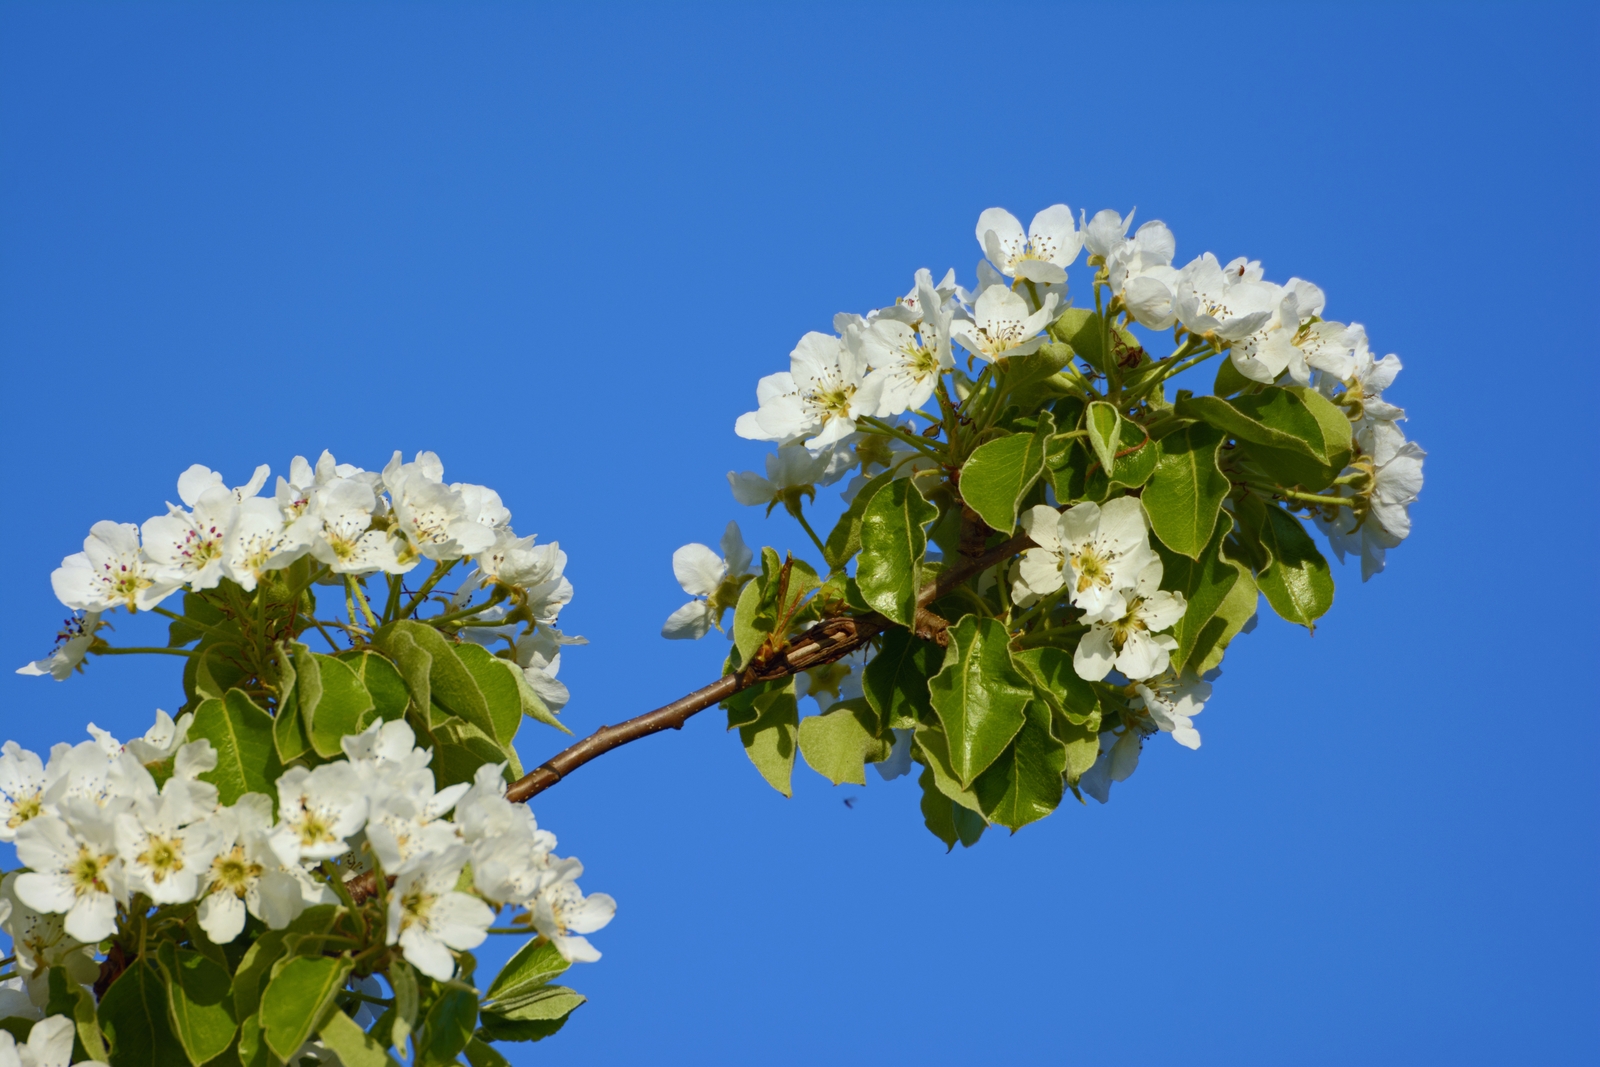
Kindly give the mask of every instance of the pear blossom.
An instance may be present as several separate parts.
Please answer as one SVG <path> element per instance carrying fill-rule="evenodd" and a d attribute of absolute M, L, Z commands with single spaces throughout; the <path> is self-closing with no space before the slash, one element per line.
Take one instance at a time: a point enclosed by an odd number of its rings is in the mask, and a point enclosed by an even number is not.
<path fill-rule="evenodd" d="M 1352 497 L 1365 496 L 1363 515 L 1358 509 L 1339 509 L 1333 517 L 1319 511 L 1315 520 L 1327 536 L 1334 552 L 1343 561 L 1348 553 L 1361 556 L 1363 582 L 1384 569 L 1387 550 L 1398 546 L 1410 533 L 1409 505 L 1417 499 L 1423 484 L 1422 465 L 1427 453 L 1414 443 L 1406 440 L 1396 423 L 1388 421 L 1371 421 L 1357 430 L 1356 441 L 1363 454 L 1358 461 L 1370 473 L 1370 480 L 1360 493 L 1350 485 L 1338 487 L 1341 495 Z"/>
<path fill-rule="evenodd" d="M 700 639 L 714 627 L 719 627 L 723 612 L 737 601 L 737 588 L 727 588 L 728 578 L 733 577 L 735 587 L 747 573 L 754 556 L 742 539 L 737 523 L 730 521 L 721 541 L 722 557 L 703 544 L 691 543 L 680 548 L 673 554 L 673 571 L 683 590 L 696 598 L 674 611 L 662 627 L 662 636 L 671 639 Z"/>
<path fill-rule="evenodd" d="M 195 463 L 185 470 L 178 478 L 177 486 L 180 498 L 187 507 L 194 508 L 212 491 L 221 491 L 236 503 L 255 497 L 264 486 L 270 474 L 270 467 L 264 464 L 256 467 L 250 480 L 243 486 L 227 490 L 222 474 Z"/>
<path fill-rule="evenodd" d="M 946 309 L 958 291 L 954 269 L 949 269 L 941 281 L 935 285 L 930 271 L 926 268 L 920 268 L 915 272 L 912 288 L 892 306 L 878 310 L 872 317 L 877 318 L 892 318 L 914 327 L 920 323 L 932 312 Z"/>
<path fill-rule="evenodd" d="M 477 587 L 500 586 L 527 607 L 532 618 L 541 625 L 555 625 L 562 608 L 572 599 L 573 587 L 563 574 L 568 558 L 556 542 L 538 546 L 535 536 L 518 537 L 508 528 L 499 528 L 492 546 L 477 557 L 478 568 L 474 575 Z M 467 582 L 462 589 L 470 593 Z"/>
<path fill-rule="evenodd" d="M 461 490 L 443 484 L 443 467 L 437 455 L 431 452 L 419 452 L 413 463 L 404 463 L 397 450 L 383 472 L 383 484 L 389 494 L 397 527 L 405 543 L 401 562 L 419 555 L 435 562 L 474 555 L 491 547 L 496 540 L 494 530 L 499 522 L 480 522 L 486 498 L 479 492 L 476 510 L 470 515 Z M 498 520 L 498 511 L 491 505 L 490 520 Z"/>
<path fill-rule="evenodd" d="M 1044 344 L 1046 338 L 1041 332 L 1055 318 L 1056 294 L 1048 293 L 1040 310 L 1031 311 L 1022 296 L 1003 286 L 991 286 L 977 296 L 971 320 L 953 321 L 950 328 L 952 340 L 978 358 L 988 361 L 1030 354 Z"/>
<path fill-rule="evenodd" d="M 581 935 L 597 931 L 609 923 L 614 916 L 616 908 L 614 899 L 603 893 L 583 895 L 575 880 L 582 875 L 583 865 L 575 858 L 556 861 L 554 877 L 539 893 L 532 911 L 532 921 L 536 929 L 551 942 L 565 959 L 572 962 L 594 962 L 602 955 Z"/>
<path fill-rule="evenodd" d="M 1309 386 L 1313 369 L 1345 370 L 1350 364 L 1355 341 L 1342 323 L 1310 320 L 1320 316 L 1325 304 L 1325 296 L 1320 288 L 1302 279 L 1293 278 L 1279 289 L 1279 298 L 1271 316 L 1262 327 L 1232 347 L 1230 357 L 1239 372 L 1252 380 L 1269 384 L 1286 372 L 1294 383 Z"/>
<path fill-rule="evenodd" d="M 6 741 L 0 749 L 0 820 L 0 841 L 13 842 L 18 828 L 30 820 L 46 812 L 45 793 L 53 779 L 37 754 L 21 748 L 13 741 Z"/>
<path fill-rule="evenodd" d="M 833 447 L 814 454 L 798 444 L 782 446 L 765 457 L 766 477 L 747 471 L 736 473 L 730 470 L 727 476 L 732 493 L 738 503 L 748 506 L 766 505 L 769 514 L 777 504 L 796 499 L 802 495 L 814 495 L 814 486 L 833 484 L 858 463 L 856 453 L 842 442 Z"/>
<path fill-rule="evenodd" d="M 739 416 L 734 432 L 747 439 L 787 443 L 804 438 L 805 447 L 816 453 L 856 431 L 856 420 L 875 414 L 881 400 L 882 380 L 869 377 L 867 364 L 838 337 L 811 331 L 804 336 L 791 354 L 791 370 L 763 377 L 757 385 L 758 410 Z"/>
<path fill-rule="evenodd" d="M 316 536 L 311 544 L 311 554 L 338 574 L 360 574 L 378 572 L 403 573 L 415 566 L 415 560 L 405 564 L 398 558 L 394 542 L 385 531 L 373 527 L 373 518 L 379 507 L 379 499 L 369 481 L 355 477 L 338 479 L 317 492 L 307 516 L 313 519 Z"/>
<path fill-rule="evenodd" d="M 1142 224 L 1132 237 L 1115 244 L 1106 255 L 1107 278 L 1113 292 L 1120 296 L 1129 312 L 1139 324 L 1152 329 L 1169 329 L 1177 319 L 1175 300 L 1180 272 L 1171 266 L 1175 252 L 1175 237 L 1165 223 L 1155 220 Z"/>
<path fill-rule="evenodd" d="M 1200 747 L 1201 739 L 1191 720 L 1201 712 L 1212 691 L 1211 683 L 1189 672 L 1180 675 L 1169 669 L 1157 677 L 1138 683 L 1135 687 L 1137 696 L 1130 701 L 1130 706 L 1143 709 L 1161 732 L 1170 733 L 1177 743 L 1192 750 Z"/>
<path fill-rule="evenodd" d="M 140 798 L 132 812 L 118 813 L 114 822 L 116 843 L 129 889 L 147 894 L 156 905 L 188 902 L 195 898 L 201 874 L 209 867 L 217 850 L 215 834 L 200 817 L 209 813 L 196 804 L 183 778 L 170 778 L 159 798 Z"/>
<path fill-rule="evenodd" d="M 1135 497 L 1119 497 L 1102 505 L 1083 501 L 1062 513 L 1045 505 L 1036 505 L 1022 516 L 1022 527 L 1036 545 L 1023 553 L 1014 582 L 1013 596 L 1019 604 L 1030 602 L 1067 586 L 1071 603 L 1092 617 L 1108 613 L 1120 618 L 1126 611 L 1124 591 L 1135 587 L 1146 566 L 1155 558 L 1148 539 L 1142 506 Z"/>
<path fill-rule="evenodd" d="M 1055 204 L 1036 214 L 1026 235 L 1015 216 L 1001 208 L 988 208 L 980 214 L 976 228 L 976 236 L 988 259 L 1000 273 L 1009 278 L 1018 278 L 1042 284 L 1058 284 L 1066 281 L 1065 268 L 1075 260 L 1083 243 L 1083 236 L 1075 226 L 1073 214 L 1066 204 Z"/>
<path fill-rule="evenodd" d="M 293 767 L 277 780 L 279 822 L 271 834 L 269 843 L 283 865 L 334 858 L 347 850 L 346 839 L 361 829 L 367 815 L 368 797 L 362 792 L 360 779 L 349 763 L 329 763 L 309 770 L 304 767 Z"/>
<path fill-rule="evenodd" d="M 141 530 L 144 555 L 174 581 L 197 591 L 213 588 L 224 578 L 225 545 L 231 534 L 239 505 L 227 490 L 213 487 L 200 496 L 191 513 L 169 505 L 169 512 L 146 521 Z"/>
<path fill-rule="evenodd" d="M 203 876 L 197 920 L 214 944 L 230 944 L 243 930 L 247 912 L 258 917 L 272 929 L 283 929 L 312 904 L 335 901 L 331 890 L 311 880 L 300 867 L 283 867 L 268 841 L 272 824 L 272 798 L 260 793 L 245 793 L 231 807 L 219 810 L 210 820 L 210 830 L 214 834 L 215 854 Z"/>
<path fill-rule="evenodd" d="M 526 805 L 513 803 L 505 799 L 504 765 L 485 764 L 477 770 L 471 789 L 457 802 L 454 820 L 470 850 L 475 889 L 491 901 L 523 903 L 530 902 L 551 876 L 551 854 L 557 843 L 555 836 L 539 828 L 531 810 Z"/>
<path fill-rule="evenodd" d="M 1392 384 L 1403 367 L 1398 356 L 1392 353 L 1379 360 L 1375 359 L 1370 349 L 1364 328 L 1359 324 L 1351 324 L 1348 328 L 1353 350 L 1347 369 L 1328 368 L 1318 378 L 1318 388 L 1325 396 L 1335 397 L 1337 388 L 1343 387 L 1347 393 L 1353 392 L 1360 400 L 1363 425 L 1375 421 L 1395 422 L 1405 419 L 1404 410 L 1384 400 L 1382 394 Z"/>
<path fill-rule="evenodd" d="M 0 1018 L 24 1018 L 37 1019 L 41 1017 L 43 1011 L 33 1004 L 28 992 L 26 983 L 21 974 L 16 974 L 0 983 Z M 0 902 L 0 911 L 4 911 L 4 904 Z"/>
<path fill-rule="evenodd" d="M 423 973 L 441 982 L 453 979 L 457 968 L 450 950 L 469 950 L 482 944 L 495 913 L 480 899 L 454 889 L 467 857 L 466 849 L 458 847 L 432 859 L 427 866 L 400 874 L 389 895 L 386 940 L 389 945 L 398 945 L 407 961 Z"/>
<path fill-rule="evenodd" d="M 240 503 L 235 510 L 232 526 L 222 542 L 222 567 L 226 576 L 248 592 L 253 591 L 267 572 L 287 567 L 308 552 L 311 546 L 310 524 L 289 521 L 279 501 L 261 497 L 251 497 Z"/>
<path fill-rule="evenodd" d="M 39 912 L 64 913 L 64 932 L 81 942 L 92 945 L 116 932 L 116 907 L 126 899 L 122 868 L 116 846 L 112 818 L 88 799 L 76 797 L 60 802 L 61 815 L 44 815 L 28 821 L 18 829 L 15 840 L 18 857 L 29 870 L 18 877 L 15 890 L 19 899 Z"/>
<path fill-rule="evenodd" d="M 846 338 L 873 369 L 871 374 L 881 381 L 881 395 L 877 415 L 881 418 L 893 418 L 906 411 L 920 409 L 932 396 L 942 374 L 954 366 L 951 345 L 952 314 L 928 281 L 921 280 L 919 271 L 918 293 L 914 301 L 908 300 L 896 307 L 904 313 L 900 316 L 884 315 L 849 332 Z M 920 310 L 921 316 L 911 321 L 904 321 Z"/>
<path fill-rule="evenodd" d="M 84 615 L 71 617 L 57 636 L 56 648 L 50 656 L 32 662 L 17 669 L 16 674 L 35 676 L 49 675 L 58 681 L 64 681 L 81 665 L 85 656 L 94 643 L 95 635 L 101 624 L 101 613 L 97 611 L 88 611 Z"/>
<path fill-rule="evenodd" d="M 1169 634 L 1159 633 L 1176 623 L 1187 610 L 1183 594 L 1159 589 L 1164 567 L 1158 556 L 1145 565 L 1122 605 L 1112 603 L 1102 612 L 1086 617 L 1091 627 L 1080 641 L 1073 658 L 1075 672 L 1087 681 L 1103 680 L 1113 667 L 1130 679 L 1141 680 L 1159 675 L 1168 668 L 1171 652 L 1179 646 L 1176 638 Z"/>
<path fill-rule="evenodd" d="M 588 644 L 586 637 L 567 635 L 553 627 L 540 625 L 532 632 L 517 637 L 513 646 L 515 659 L 530 687 L 551 712 L 559 712 L 570 699 L 570 691 L 557 677 L 560 667 L 562 647 Z"/>
<path fill-rule="evenodd" d="M 1083 236 L 1083 243 L 1091 257 L 1098 257 L 1104 262 L 1127 240 L 1126 235 L 1135 215 L 1132 210 L 1125 219 L 1115 209 L 1102 209 L 1091 219 L 1085 221 L 1085 213 L 1080 210 L 1080 231 Z"/>
<path fill-rule="evenodd" d="M 158 604 L 179 587 L 179 583 L 161 567 L 146 558 L 141 550 L 138 527 L 133 524 L 101 521 L 94 524 L 81 552 L 65 558 L 51 577 L 52 587 L 59 600 L 69 608 L 87 612 L 101 612 L 120 605 L 131 611 L 147 610 Z"/>
<path fill-rule="evenodd" d="M 0 880 L 0 923 L 12 942 L 11 954 L 16 956 L 19 975 L 25 983 L 28 998 L 37 1009 L 45 1007 L 49 999 L 49 972 L 52 967 L 63 967 L 74 982 L 85 984 L 93 982 L 98 975 L 99 965 L 94 961 L 94 946 L 84 944 L 66 933 L 63 914 L 42 912 L 29 906 L 16 894 L 16 883 L 24 872 L 13 871 Z"/>
<path fill-rule="evenodd" d="M 122 748 L 142 764 L 159 763 L 175 757 L 180 748 L 187 744 L 188 731 L 193 719 L 193 713 L 183 713 L 176 722 L 163 709 L 157 709 L 155 724 L 141 737 L 130 740 Z"/>
<path fill-rule="evenodd" d="M 1178 320 L 1192 333 L 1204 336 L 1223 344 L 1240 341 L 1264 326 L 1274 314 L 1282 297 L 1280 288 L 1260 279 L 1259 267 L 1236 259 L 1225 268 L 1208 252 L 1183 267 L 1174 281 L 1174 307 Z"/>
<path fill-rule="evenodd" d="M 73 1019 L 65 1015 L 54 1015 L 39 1021 L 32 1027 L 25 1043 L 19 1044 L 9 1031 L 0 1030 L 0 1067 L 71 1067 L 76 1026 Z M 87 1065 L 95 1061 L 79 1061 L 80 1064 Z"/>

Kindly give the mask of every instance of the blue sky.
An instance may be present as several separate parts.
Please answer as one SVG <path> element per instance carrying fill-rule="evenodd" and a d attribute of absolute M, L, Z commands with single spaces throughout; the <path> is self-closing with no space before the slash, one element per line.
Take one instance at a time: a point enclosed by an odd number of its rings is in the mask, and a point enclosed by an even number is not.
<path fill-rule="evenodd" d="M 1343 568 L 1335 608 L 1313 637 L 1270 619 L 1232 648 L 1195 753 L 1159 738 L 1108 807 L 1068 805 L 1044 823 L 951 856 L 922 828 L 910 782 L 837 789 L 801 768 L 792 801 L 768 790 L 712 713 L 593 763 L 537 801 L 536 811 L 621 909 L 573 983 L 593 999 L 552 1043 L 521 1049 L 579 1064 L 974 1060 L 1127 1064 L 1570 1064 L 1600 1062 L 1600 864 L 1592 418 L 1571 405 L 1593 393 L 1597 147 L 1593 7 L 1432 5 L 1064 6 L 6 5 L 0 12 L 0 360 L 8 609 L 0 618 L 0 663 L 42 655 L 61 616 L 47 576 L 99 518 L 142 522 L 194 461 L 237 475 L 321 450 L 375 468 L 394 450 L 437 449 L 450 477 L 499 487 L 521 530 L 563 543 L 578 594 L 562 623 L 593 642 L 567 656 L 568 722 L 581 733 L 650 708 L 714 677 L 723 648 L 661 642 L 659 623 L 680 602 L 670 552 L 740 518 L 751 541 L 800 550 L 799 528 L 733 503 L 723 474 L 761 461 L 731 427 L 801 334 L 904 293 L 917 266 L 973 278 L 982 208 L 1114 207 L 1169 222 L 1180 253 L 1261 258 L 1271 278 L 1308 277 L 1407 367 L 1391 393 L 1430 455 L 1414 535 L 1372 583 Z M 168 663 L 102 659 L 65 685 L 0 673 L 4 735 L 42 750 L 93 720 L 127 737 L 182 699 Z M 531 726 L 519 747 L 535 763 L 560 745 Z"/>

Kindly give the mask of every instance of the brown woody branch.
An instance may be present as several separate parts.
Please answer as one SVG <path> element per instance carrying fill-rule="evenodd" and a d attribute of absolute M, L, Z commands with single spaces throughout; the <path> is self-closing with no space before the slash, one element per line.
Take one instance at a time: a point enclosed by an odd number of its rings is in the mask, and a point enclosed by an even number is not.
<path fill-rule="evenodd" d="M 758 658 L 741 671 L 726 676 L 664 706 L 614 726 L 605 726 L 565 749 L 511 785 L 505 796 L 514 802 L 524 802 L 556 784 L 580 766 L 626 743 L 670 729 L 680 729 L 689 718 L 756 683 L 789 676 L 844 658 L 893 625 L 885 616 L 875 614 L 827 619 L 806 630 L 766 660 Z M 1034 544 L 1026 534 L 1019 533 L 1000 545 L 950 566 L 919 592 L 915 631 L 919 637 L 944 644 L 947 623 L 927 607 L 972 577 Z M 347 886 L 353 899 L 358 903 L 375 893 L 375 880 L 371 872 L 353 879 Z"/>

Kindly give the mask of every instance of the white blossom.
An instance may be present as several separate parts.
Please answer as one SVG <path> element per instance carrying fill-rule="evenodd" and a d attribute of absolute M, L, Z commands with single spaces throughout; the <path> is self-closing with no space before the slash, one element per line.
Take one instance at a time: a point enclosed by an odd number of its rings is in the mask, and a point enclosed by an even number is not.
<path fill-rule="evenodd" d="M 270 474 L 270 467 L 264 464 L 256 467 L 250 480 L 243 486 L 227 489 L 222 475 L 199 464 L 195 464 L 185 470 L 178 478 L 177 485 L 180 498 L 186 506 L 193 508 L 211 491 L 220 490 L 237 503 L 256 496 L 264 486 Z"/>
<path fill-rule="evenodd" d="M 767 505 L 769 514 L 774 506 L 800 494 L 813 495 L 815 486 L 833 484 L 858 463 L 857 455 L 844 442 L 814 454 L 800 445 L 786 445 L 765 456 L 766 477 L 751 471 L 728 472 L 729 485 L 737 502 L 747 506 Z"/>
<path fill-rule="evenodd" d="M 1166 670 L 1170 661 L 1170 652 L 1179 646 L 1175 637 L 1159 632 L 1175 624 L 1183 615 L 1187 606 L 1183 594 L 1159 589 L 1164 567 L 1158 556 L 1146 564 L 1139 574 L 1135 587 L 1125 592 L 1125 603 L 1119 605 L 1114 601 L 1099 613 L 1086 617 L 1091 627 L 1081 640 L 1074 654 L 1074 669 L 1079 676 L 1090 681 L 1101 681 L 1114 668 L 1130 679 L 1139 680 L 1150 678 Z"/>
<path fill-rule="evenodd" d="M 721 541 L 722 557 L 703 544 L 693 543 L 680 547 L 673 555 L 674 574 L 684 591 L 694 598 L 671 614 L 662 628 L 662 636 L 671 639 L 700 639 L 714 627 L 720 627 L 720 620 L 730 598 L 722 595 L 725 580 L 731 576 L 738 578 L 746 574 L 754 556 L 742 539 L 737 523 L 730 521 Z"/>
<path fill-rule="evenodd" d="M 515 659 L 530 687 L 550 711 L 560 711 L 570 699 L 570 693 L 566 685 L 558 680 L 562 647 L 588 644 L 587 638 L 574 635 L 569 636 L 554 627 L 541 625 L 532 632 L 517 637 L 513 646 Z"/>
<path fill-rule="evenodd" d="M 168 513 L 147 520 L 140 530 L 144 554 L 170 580 L 196 591 L 214 588 L 223 579 L 226 544 L 231 534 L 239 505 L 226 489 L 214 488 L 206 491 L 195 504 L 192 513 L 170 505 Z"/>
<path fill-rule="evenodd" d="M 980 214 L 976 228 L 976 236 L 989 261 L 1002 275 L 1048 285 L 1066 282 L 1065 268 L 1075 260 L 1083 243 L 1083 236 L 1076 228 L 1071 210 L 1066 204 L 1055 204 L 1036 214 L 1026 235 L 1015 216 L 1001 208 L 989 208 Z"/>
<path fill-rule="evenodd" d="M 216 835 L 200 817 L 210 813 L 197 804 L 184 779 L 175 776 L 167 782 L 159 798 L 139 798 L 132 812 L 122 812 L 115 817 L 115 840 L 129 890 L 146 893 L 156 905 L 182 903 L 195 899 L 200 881 L 217 852 Z"/>
<path fill-rule="evenodd" d="M 237 506 L 232 526 L 223 541 L 222 563 L 225 575 L 247 592 L 253 591 L 267 572 L 286 567 L 307 553 L 311 548 L 310 524 L 289 521 L 279 501 L 261 497 L 250 497 Z"/>
<path fill-rule="evenodd" d="M 1179 675 L 1168 669 L 1161 676 L 1136 684 L 1137 696 L 1130 701 L 1131 706 L 1144 709 L 1160 731 L 1170 733 L 1175 741 L 1188 749 L 1199 749 L 1202 740 L 1192 721 L 1202 710 L 1212 691 L 1211 683 L 1190 673 Z"/>
<path fill-rule="evenodd" d="M 1081 776 L 1078 785 L 1081 790 L 1103 804 L 1109 801 L 1111 784 L 1126 780 L 1136 770 L 1143 742 L 1143 733 L 1137 729 L 1129 729 L 1119 735 L 1107 730 L 1099 734 L 1100 753 L 1094 765 Z"/>
<path fill-rule="evenodd" d="M 482 522 L 484 504 L 489 503 L 482 487 L 475 487 L 475 509 L 469 513 L 465 497 L 459 489 L 442 483 L 443 467 L 437 455 L 431 452 L 419 452 L 413 463 L 404 463 L 397 450 L 382 473 L 383 483 L 389 494 L 396 526 L 405 544 L 400 556 L 402 563 L 418 555 L 438 562 L 474 555 L 490 548 L 496 542 L 495 529 L 499 524 L 498 496 L 490 506 L 490 522 Z"/>
<path fill-rule="evenodd" d="M 76 1029 L 74 1020 L 64 1015 L 55 1015 L 39 1021 L 32 1027 L 25 1043 L 18 1044 L 10 1032 L 0 1030 L 0 1067 L 71 1067 L 73 1046 Z M 92 1061 L 78 1061 L 87 1067 Z"/>
<path fill-rule="evenodd" d="M 614 916 L 616 908 L 615 902 L 609 895 L 598 893 L 584 896 L 575 880 L 582 875 L 582 865 L 576 858 L 556 861 L 554 878 L 540 890 L 531 913 L 534 927 L 552 943 L 564 958 L 573 962 L 594 962 L 602 955 L 581 935 L 597 931 L 609 923 Z"/>
<path fill-rule="evenodd" d="M 89 612 L 101 612 L 120 605 L 131 611 L 151 609 L 178 588 L 180 583 L 143 555 L 139 542 L 138 529 L 134 524 L 101 521 L 94 524 L 84 543 L 84 551 L 65 558 L 51 577 L 52 586 L 59 600 L 69 608 Z"/>
<path fill-rule="evenodd" d="M 121 865 L 116 846 L 111 814 L 84 797 L 73 797 L 58 804 L 61 815 L 41 815 L 21 825 L 15 839 L 18 857 L 29 870 L 17 878 L 16 896 L 37 911 L 64 914 L 64 931 L 83 944 L 97 943 L 115 933 L 117 905 L 127 900 Z"/>
<path fill-rule="evenodd" d="M 66 933 L 63 914 L 42 912 L 29 906 L 16 894 L 16 884 L 23 872 L 14 872 L 6 875 L 0 886 L 0 922 L 12 942 L 11 954 L 16 956 L 19 975 L 24 981 L 29 999 L 36 1008 L 43 1008 L 49 1000 L 49 972 L 52 967 L 63 966 L 73 981 L 82 984 L 94 982 L 100 968 L 94 958 L 94 947 L 83 943 Z"/>
<path fill-rule="evenodd" d="M 39 756 L 31 751 L 22 749 L 13 741 L 7 741 L 0 749 L 0 820 L 0 841 L 12 842 L 20 826 L 45 812 L 45 793 L 53 778 L 47 771 Z"/>
<path fill-rule="evenodd" d="M 1047 339 L 1041 332 L 1055 318 L 1056 294 L 1048 293 L 1040 310 L 1032 311 L 1022 296 L 1003 286 L 991 286 L 977 296 L 971 319 L 954 321 L 951 326 L 951 339 L 975 356 L 988 361 L 1029 354 L 1037 350 Z"/>
<path fill-rule="evenodd" d="M 763 377 L 757 387 L 758 410 L 739 417 L 734 430 L 741 437 L 785 444 L 802 438 L 806 447 L 817 453 L 856 430 L 856 420 L 875 414 L 880 404 L 882 381 L 868 377 L 866 363 L 837 337 L 809 331 L 791 353 L 791 370 Z"/>
<path fill-rule="evenodd" d="M 1120 616 L 1126 611 L 1124 591 L 1134 587 L 1145 567 L 1155 558 L 1149 544 L 1142 507 L 1135 497 L 1119 497 L 1103 505 L 1085 501 L 1062 513 L 1042 504 L 1032 508 L 1021 516 L 1022 526 L 1036 545 L 1025 552 L 1017 569 L 1012 597 L 1020 604 L 1044 597 L 1067 585 L 1071 603 L 1093 617 L 1108 612 Z"/>
<path fill-rule="evenodd" d="M 403 564 L 397 555 L 395 543 L 384 530 L 373 528 L 373 519 L 379 508 L 379 499 L 369 479 L 352 476 L 338 479 L 316 491 L 306 517 L 311 521 L 315 535 L 311 543 L 311 554 L 338 574 L 361 574 L 377 572 L 402 573 L 415 566 L 415 560 Z"/>
<path fill-rule="evenodd" d="M 101 613 L 97 611 L 88 611 L 84 615 L 71 617 L 57 636 L 56 648 L 50 656 L 32 662 L 17 669 L 16 674 L 34 676 L 49 675 L 58 681 L 63 681 L 78 669 L 95 640 L 95 635 L 101 624 Z"/>
<path fill-rule="evenodd" d="M 453 889 L 468 857 L 465 849 L 458 847 L 433 858 L 428 865 L 401 874 L 389 894 L 386 941 L 391 945 L 398 944 L 406 960 L 421 972 L 441 982 L 453 979 L 457 967 L 450 950 L 469 950 L 482 944 L 495 913 L 480 899 Z"/>
<path fill-rule="evenodd" d="M 286 866 L 309 860 L 333 859 L 347 850 L 346 839 L 361 829 L 367 815 L 368 799 L 362 790 L 362 780 L 348 763 L 328 763 L 309 770 L 303 767 L 293 767 L 277 780 L 279 822 L 271 833 L 270 843 L 279 860 Z"/>
<path fill-rule="evenodd" d="M 1261 280 L 1258 266 L 1236 259 L 1223 268 L 1210 252 L 1184 266 L 1174 281 L 1174 307 L 1178 320 L 1191 332 L 1225 344 L 1240 341 L 1265 326 L 1276 310 L 1281 298 L 1281 288 Z"/>

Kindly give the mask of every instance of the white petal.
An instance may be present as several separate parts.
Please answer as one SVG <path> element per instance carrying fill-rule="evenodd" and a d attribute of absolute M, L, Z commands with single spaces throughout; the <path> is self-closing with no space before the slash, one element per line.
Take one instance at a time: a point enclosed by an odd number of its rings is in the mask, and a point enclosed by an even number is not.
<path fill-rule="evenodd" d="M 713 625 L 712 611 L 708 602 L 701 600 L 695 600 L 687 603 L 672 613 L 664 624 L 661 633 L 664 638 L 679 640 L 697 640 L 709 633 Z"/>
<path fill-rule="evenodd" d="M 716 592 L 727 572 L 726 564 L 713 550 L 703 544 L 691 543 L 676 550 L 673 556 L 673 569 L 676 577 L 685 592 L 697 596 L 710 596 Z"/>

